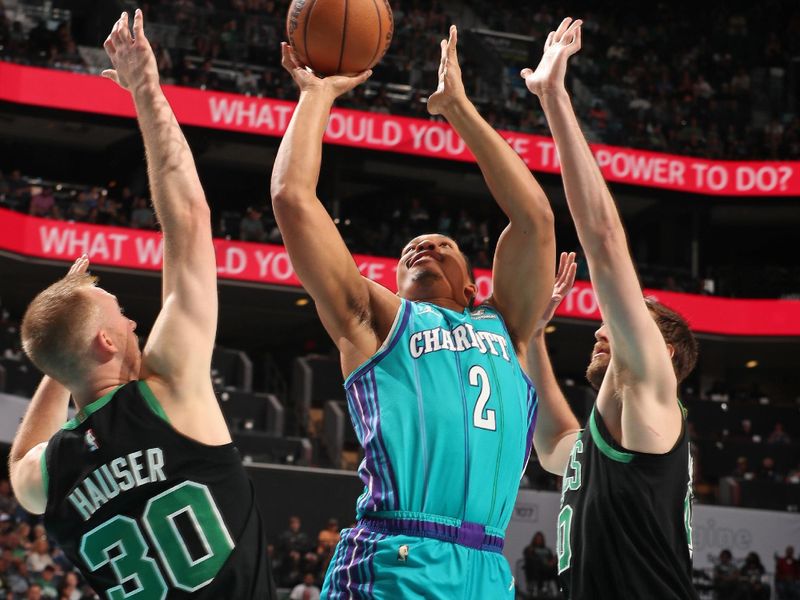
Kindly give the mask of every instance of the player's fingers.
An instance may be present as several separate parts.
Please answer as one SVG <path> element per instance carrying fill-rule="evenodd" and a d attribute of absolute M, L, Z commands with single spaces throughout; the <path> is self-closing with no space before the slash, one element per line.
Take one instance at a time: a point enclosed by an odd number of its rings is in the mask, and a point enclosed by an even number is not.
<path fill-rule="evenodd" d="M 102 70 L 101 76 L 110 79 L 116 83 L 120 83 L 119 82 L 118 76 L 116 70 L 112 69 L 107 69 L 103 71 Z"/>
<path fill-rule="evenodd" d="M 109 35 L 109 36 L 105 41 L 103 45 L 109 57 L 116 52 L 116 48 L 111 37 L 111 35 Z"/>
<path fill-rule="evenodd" d="M 572 20 L 570 17 L 566 17 L 561 23 L 557 29 L 554 38 L 553 42 L 557 43 L 561 40 L 565 32 L 569 26 Z"/>
<path fill-rule="evenodd" d="M 582 41 L 582 27 L 579 27 L 576 31 L 576 37 L 573 43 L 573 53 L 581 49 Z"/>
<path fill-rule="evenodd" d="M 577 29 L 582 25 L 583 21 L 581 19 L 577 19 L 572 22 L 568 28 L 565 33 L 566 34 L 574 33 L 576 29 Z"/>
<path fill-rule="evenodd" d="M 282 56 L 281 63 L 286 70 L 290 72 L 298 67 L 292 56 L 290 46 L 285 42 L 281 42 L 281 52 Z"/>
<path fill-rule="evenodd" d="M 132 40 L 129 25 L 128 16 L 127 12 L 123 12 L 120 19 L 120 24 L 119 35 L 121 40 L 125 43 L 130 44 Z"/>
<path fill-rule="evenodd" d="M 454 58 L 456 57 L 457 41 L 457 28 L 455 25 L 451 25 L 449 32 L 448 49 L 450 55 Z"/>
<path fill-rule="evenodd" d="M 526 78 L 533 74 L 533 71 L 529 68 L 525 68 L 520 71 L 520 76 L 524 79 L 528 79 Z"/>
<path fill-rule="evenodd" d="M 544 47 L 545 52 L 552 44 L 555 37 L 555 31 L 551 31 L 546 39 L 546 40 Z"/>
<path fill-rule="evenodd" d="M 135 39 L 145 39 L 143 27 L 143 13 L 141 9 L 137 8 L 134 14 L 133 32 Z"/>
<path fill-rule="evenodd" d="M 120 41 L 121 17 L 115 23 L 112 29 L 110 36 L 114 42 L 118 44 Z"/>
<path fill-rule="evenodd" d="M 287 55 L 290 61 L 294 68 L 299 69 L 304 69 L 305 67 L 302 61 L 298 58 L 297 54 L 291 44 L 286 43 L 286 47 Z"/>
<path fill-rule="evenodd" d="M 354 78 L 357 82 L 357 85 L 361 85 L 360 84 L 365 82 L 371 76 L 373 72 L 372 70 L 366 70 L 355 76 Z"/>
<path fill-rule="evenodd" d="M 567 252 L 561 252 L 557 272 L 559 278 L 563 274 L 565 266 L 567 262 Z"/>
<path fill-rule="evenodd" d="M 444 71 L 446 65 L 447 59 L 447 40 L 441 40 L 440 45 L 440 63 L 438 71 L 440 77 Z"/>
<path fill-rule="evenodd" d="M 569 267 L 567 281 L 567 285 L 570 289 L 574 284 L 576 276 L 577 268 L 577 263 L 572 263 Z"/>

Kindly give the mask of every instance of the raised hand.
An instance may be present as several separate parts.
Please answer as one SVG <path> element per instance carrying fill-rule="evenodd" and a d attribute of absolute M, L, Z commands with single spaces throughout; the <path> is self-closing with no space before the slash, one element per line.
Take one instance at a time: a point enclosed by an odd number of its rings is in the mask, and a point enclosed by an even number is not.
<path fill-rule="evenodd" d="M 123 88 L 133 92 L 148 86 L 157 86 L 159 82 L 159 76 L 156 60 L 151 47 L 144 33 L 143 26 L 143 15 L 141 9 L 136 9 L 134 17 L 133 36 L 129 28 L 128 14 L 124 12 L 114 26 L 110 34 L 104 43 L 104 47 L 111 61 L 114 68 L 102 71 L 101 75 L 114 81 Z"/>
<path fill-rule="evenodd" d="M 523 69 L 520 74 L 525 80 L 526 85 L 530 91 L 540 97 L 544 94 L 553 91 L 564 91 L 564 80 L 568 58 L 579 51 L 581 47 L 581 30 L 582 20 L 573 20 L 567 16 L 555 31 L 550 32 L 545 42 L 543 56 L 535 71 L 528 68 Z"/>
<path fill-rule="evenodd" d="M 330 94 L 332 100 L 348 92 L 364 82 L 371 76 L 372 71 L 368 70 L 352 76 L 340 75 L 335 75 L 322 78 L 318 77 L 301 62 L 291 46 L 283 41 L 281 45 L 282 57 L 281 64 L 291 75 L 301 92 L 319 90 Z"/>
<path fill-rule="evenodd" d="M 577 271 L 576 254 L 573 252 L 568 253 L 562 252 L 560 256 L 559 266 L 557 274 L 552 296 L 539 320 L 537 322 L 534 331 L 534 336 L 538 336 L 543 334 L 545 328 L 553 317 L 557 308 L 573 287 Z"/>
<path fill-rule="evenodd" d="M 429 98 L 427 104 L 427 110 L 432 115 L 444 114 L 449 106 L 456 102 L 467 98 L 462 79 L 460 66 L 458 62 L 457 49 L 457 29 L 455 25 L 451 25 L 448 40 L 442 40 L 440 44 L 441 50 L 441 58 L 438 73 L 438 85 L 436 90 Z"/>
<path fill-rule="evenodd" d="M 70 268 L 67 275 L 68 277 L 85 273 L 87 271 L 89 264 L 89 259 L 87 254 L 82 254 L 73 264 Z"/>

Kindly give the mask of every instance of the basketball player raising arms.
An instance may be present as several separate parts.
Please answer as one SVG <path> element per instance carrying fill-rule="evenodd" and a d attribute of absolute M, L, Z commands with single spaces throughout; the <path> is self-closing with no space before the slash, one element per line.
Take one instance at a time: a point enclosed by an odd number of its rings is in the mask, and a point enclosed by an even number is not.
<path fill-rule="evenodd" d="M 604 322 L 599 330 L 586 378 L 599 393 L 585 429 L 581 431 L 553 376 L 539 325 L 530 353 L 530 370 L 540 393 L 540 415 L 534 438 L 537 455 L 545 469 L 564 476 L 561 507 L 558 519 L 558 570 L 564 591 L 570 599 L 696 599 L 691 580 L 691 467 L 688 438 L 677 386 L 694 368 L 698 346 L 684 319 L 666 307 L 643 297 L 618 212 L 575 116 L 564 83 L 567 59 L 581 48 L 581 21 L 566 19 L 546 39 L 544 55 L 536 71 L 522 70 L 527 86 L 540 99 L 559 153 L 567 200 L 588 265 Z M 553 301 L 542 322 L 546 322 L 575 277 L 567 256 L 563 256 Z"/>
<path fill-rule="evenodd" d="M 98 593 L 108 598 L 179 599 L 274 598 L 262 522 L 256 506 L 253 487 L 245 473 L 213 392 L 209 371 L 217 321 L 216 263 L 212 241 L 209 211 L 189 147 L 160 88 L 155 58 L 144 33 L 142 11 L 136 10 L 132 37 L 125 13 L 115 25 L 104 46 L 115 68 L 102 73 L 131 93 L 145 145 L 152 197 L 163 231 L 163 306 L 142 354 L 139 350 L 135 323 L 124 315 L 115 296 L 95 285 L 95 279 L 86 273 L 88 258 L 80 258 L 67 276 L 40 293 L 29 306 L 22 323 L 22 343 L 31 360 L 46 374 L 17 433 L 10 455 L 10 475 L 19 501 L 29 512 L 44 513 L 47 530 Z M 70 394 L 79 409 L 75 418 L 64 424 Z"/>
<path fill-rule="evenodd" d="M 283 44 L 283 63 L 300 89 L 300 99 L 277 155 L 271 185 L 274 213 L 296 272 L 315 302 L 323 324 L 340 351 L 350 415 L 366 456 L 358 471 L 366 487 L 357 502 L 358 525 L 343 532 L 322 586 L 324 598 L 514 598 L 512 574 L 501 550 L 530 447 L 536 408 L 536 394 L 522 367 L 536 319 L 550 299 L 555 265 L 553 218 L 546 197 L 521 159 L 478 113 L 465 94 L 456 54 L 457 32 L 453 26 L 448 40 L 442 41 L 438 88 L 428 101 L 429 112 L 445 116 L 474 154 L 492 194 L 510 222 L 496 245 L 492 297 L 480 306 L 473 306 L 477 288 L 455 240 L 440 234 L 424 233 L 406 243 L 397 266 L 398 295 L 361 275 L 328 213 L 316 195 L 323 136 L 333 101 L 367 79 L 369 73 L 320 79 L 305 69 L 288 45 Z"/>

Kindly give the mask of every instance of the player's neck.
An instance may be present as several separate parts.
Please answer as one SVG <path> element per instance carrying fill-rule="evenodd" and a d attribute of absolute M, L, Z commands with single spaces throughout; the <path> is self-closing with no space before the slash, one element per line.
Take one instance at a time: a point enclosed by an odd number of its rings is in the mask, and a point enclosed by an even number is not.
<path fill-rule="evenodd" d="M 70 386 L 70 391 L 78 409 L 82 409 L 122 385 L 136 379 L 136 375 L 125 369 L 116 361 L 112 361 L 94 369 L 85 379 L 81 386 Z"/>

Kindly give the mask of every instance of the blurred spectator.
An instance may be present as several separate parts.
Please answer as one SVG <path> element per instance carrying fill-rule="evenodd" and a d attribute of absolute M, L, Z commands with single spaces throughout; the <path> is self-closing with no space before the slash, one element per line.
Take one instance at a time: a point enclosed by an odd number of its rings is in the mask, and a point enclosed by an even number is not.
<path fill-rule="evenodd" d="M 790 444 L 792 440 L 788 433 L 784 429 L 782 422 L 777 422 L 774 427 L 772 431 L 769 435 L 767 439 L 767 443 L 772 444 Z"/>
<path fill-rule="evenodd" d="M 55 564 L 50 554 L 49 544 L 46 538 L 38 538 L 33 544 L 33 546 L 27 557 L 27 565 L 30 571 L 34 573 L 41 573 L 47 566 L 55 568 Z"/>
<path fill-rule="evenodd" d="M 552 550 L 545 545 L 545 539 L 542 532 L 538 530 L 533 537 L 530 544 L 523 551 L 525 574 L 529 592 L 535 597 L 540 594 L 547 595 L 554 594 L 557 589 L 556 559 Z"/>
<path fill-rule="evenodd" d="M 761 467 L 758 472 L 757 478 L 763 481 L 782 482 L 784 478 L 783 475 L 776 471 L 775 466 L 775 460 L 771 457 L 767 456 L 762 459 Z"/>
<path fill-rule="evenodd" d="M 80 583 L 78 576 L 75 572 L 67 572 L 64 577 L 62 582 L 58 589 L 59 593 L 59 600 L 80 600 L 84 597 L 79 588 Z"/>
<path fill-rule="evenodd" d="M 130 219 L 130 226 L 139 229 L 153 229 L 155 225 L 155 216 L 152 209 L 148 205 L 147 199 L 143 197 L 137 196 L 133 201 L 133 206 Z"/>
<path fill-rule="evenodd" d="M 761 562 L 759 555 L 755 552 L 750 552 L 746 557 L 745 562 L 740 571 L 740 575 L 743 582 L 744 598 L 751 600 L 769 600 L 771 593 L 771 587 L 762 581 L 765 575 L 765 569 Z"/>
<path fill-rule="evenodd" d="M 260 79 L 258 75 L 254 74 L 249 68 L 245 68 L 242 72 L 238 73 L 236 77 L 236 88 L 239 93 L 249 95 L 257 95 L 259 92 L 259 83 Z"/>
<path fill-rule="evenodd" d="M 749 419 L 742 419 L 737 430 L 736 429 L 732 435 L 733 439 L 738 441 L 749 442 L 753 441 L 754 434 L 752 427 L 752 421 Z"/>
<path fill-rule="evenodd" d="M 57 585 L 55 570 L 53 566 L 47 565 L 42 571 L 38 578 L 36 578 L 36 583 L 41 587 L 41 594 L 43 598 L 58 598 L 59 596 Z"/>
<path fill-rule="evenodd" d="M 776 563 L 775 574 L 775 589 L 778 600 L 800 600 L 800 562 L 794 557 L 794 546 L 788 546 L 785 551 L 785 555 L 781 557 L 776 554 L 775 559 Z"/>
<path fill-rule="evenodd" d="M 32 195 L 29 207 L 29 214 L 36 217 L 51 218 L 59 218 L 58 208 L 55 204 L 55 198 L 53 194 L 53 190 L 50 186 L 45 186 L 37 193 Z"/>
<path fill-rule="evenodd" d="M 737 457 L 736 466 L 732 474 L 733 477 L 746 480 L 751 480 L 756 476 L 751 469 L 750 470 L 748 459 L 744 456 Z"/>
<path fill-rule="evenodd" d="M 277 550 L 284 555 L 290 552 L 296 552 L 304 554 L 312 549 L 312 544 L 307 534 L 301 530 L 301 520 L 299 516 L 290 516 L 287 530 L 279 535 Z"/>
<path fill-rule="evenodd" d="M 320 590 L 315 583 L 315 577 L 313 573 L 306 573 L 303 578 L 303 582 L 293 588 L 289 596 L 289 600 L 320 600 Z"/>
<path fill-rule="evenodd" d="M 266 234 L 263 222 L 261 218 L 263 213 L 259 208 L 251 206 L 247 210 L 246 214 L 242 219 L 240 223 L 240 240 L 251 242 L 264 242 L 266 239 Z"/>
<path fill-rule="evenodd" d="M 731 553 L 727 548 L 720 552 L 718 563 L 714 566 L 713 573 L 713 577 L 715 596 L 716 600 L 735 600 L 740 599 L 743 590 L 741 584 L 739 571 L 733 562 Z"/>
<path fill-rule="evenodd" d="M 8 479 L 0 479 L 0 513 L 5 513 L 9 515 L 14 515 L 18 507 L 18 504 L 12 493 L 12 490 Z"/>
<path fill-rule="evenodd" d="M 323 556 L 330 556 L 340 539 L 340 532 L 338 520 L 334 518 L 328 520 L 326 528 L 320 531 L 318 537 L 318 546 L 317 553 Z"/>

